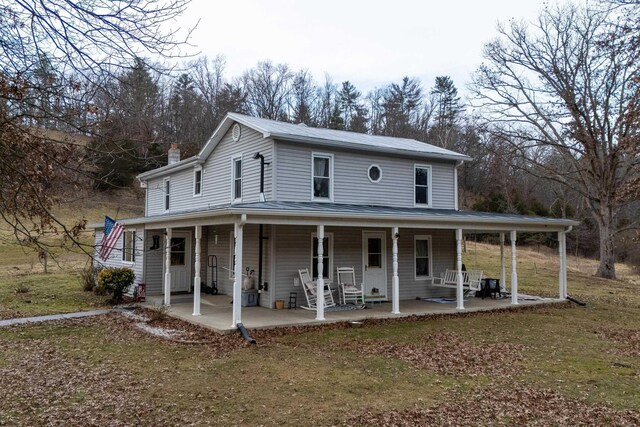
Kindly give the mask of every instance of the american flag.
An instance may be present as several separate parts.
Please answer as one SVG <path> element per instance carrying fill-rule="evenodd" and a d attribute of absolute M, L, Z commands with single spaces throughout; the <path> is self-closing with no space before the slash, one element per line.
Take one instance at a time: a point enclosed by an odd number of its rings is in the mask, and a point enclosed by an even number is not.
<path fill-rule="evenodd" d="M 105 224 L 102 238 L 100 244 L 99 256 L 103 261 L 107 259 L 110 255 L 118 240 L 124 231 L 124 227 L 111 218 L 105 215 Z"/>

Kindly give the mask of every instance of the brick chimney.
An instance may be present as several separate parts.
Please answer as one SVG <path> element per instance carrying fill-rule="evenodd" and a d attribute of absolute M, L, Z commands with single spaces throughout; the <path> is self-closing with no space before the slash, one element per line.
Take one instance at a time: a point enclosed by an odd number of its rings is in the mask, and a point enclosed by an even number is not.
<path fill-rule="evenodd" d="M 180 161 L 180 151 L 176 143 L 171 143 L 171 147 L 168 151 L 168 164 L 170 165 L 176 163 Z"/>

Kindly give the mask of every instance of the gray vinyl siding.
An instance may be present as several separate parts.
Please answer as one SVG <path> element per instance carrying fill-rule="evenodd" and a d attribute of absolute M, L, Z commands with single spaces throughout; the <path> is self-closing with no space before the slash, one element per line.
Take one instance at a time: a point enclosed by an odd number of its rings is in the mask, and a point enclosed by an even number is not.
<path fill-rule="evenodd" d="M 414 164 L 431 165 L 432 171 L 432 208 L 455 209 L 454 191 L 455 183 L 453 162 L 426 161 L 421 159 L 404 158 L 316 148 L 278 141 L 276 145 L 277 171 L 277 201 L 307 202 L 311 200 L 311 160 L 313 152 L 330 153 L 334 155 L 334 166 L 333 199 L 334 203 L 370 205 L 374 204 L 399 207 L 414 207 Z M 367 177 L 368 167 L 373 164 L 380 166 L 383 178 L 377 183 L 372 183 Z"/>
<path fill-rule="evenodd" d="M 202 194 L 198 196 L 193 196 L 194 174 L 195 168 L 191 167 L 165 176 L 149 180 L 147 184 L 147 216 L 167 213 L 164 209 L 164 190 L 163 181 L 166 176 L 170 178 L 170 213 L 175 213 L 186 210 L 231 204 L 232 159 L 242 154 L 242 202 L 259 202 L 260 170 L 260 161 L 253 158 L 258 151 L 265 157 L 265 162 L 271 164 L 265 166 L 264 188 L 266 200 L 272 200 L 272 188 L 273 140 L 263 138 L 262 134 L 242 125 L 240 141 L 234 142 L 229 131 L 221 140 L 212 153 L 202 166 Z"/>
<path fill-rule="evenodd" d="M 414 235 L 430 235 L 432 239 L 433 274 L 438 277 L 444 270 L 453 268 L 455 264 L 455 236 L 453 230 L 400 229 L 400 237 L 398 241 L 398 263 L 400 299 L 413 299 L 417 297 L 444 296 L 454 295 L 450 289 L 429 286 L 424 280 L 415 280 Z M 301 286 L 294 286 L 294 278 L 298 277 L 298 269 L 311 268 L 311 235 L 316 231 L 316 227 L 287 226 L 279 225 L 275 230 L 276 251 L 275 256 L 275 292 L 274 299 L 288 300 L 290 292 L 296 292 L 299 305 L 307 303 Z M 335 281 L 335 272 L 337 267 L 346 266 L 354 266 L 357 281 L 362 281 L 362 231 L 385 231 L 386 238 L 387 298 L 391 299 L 393 267 L 392 260 L 392 242 L 390 230 L 337 227 L 325 227 L 325 234 L 333 233 L 333 262 L 331 274 L 331 280 Z"/>
<path fill-rule="evenodd" d="M 165 230 L 155 229 L 157 230 L 146 230 L 145 245 L 147 249 L 145 256 L 145 276 L 144 280 L 146 284 L 146 293 L 149 295 L 158 295 L 163 293 L 163 283 L 164 273 L 163 269 L 164 257 L 164 249 L 165 245 L 164 234 Z M 153 245 L 153 236 L 155 235 L 160 236 L 160 247 L 156 249 L 150 249 Z"/>
<path fill-rule="evenodd" d="M 96 247 L 94 264 L 98 266 L 105 267 L 122 268 L 124 267 L 133 269 L 136 278 L 134 284 L 144 282 L 143 277 L 144 251 L 144 228 L 125 228 L 125 231 L 136 231 L 135 248 L 135 259 L 134 263 L 122 261 L 123 249 L 123 239 L 124 233 L 120 237 L 116 245 L 107 260 L 101 260 L 98 255 L 100 246 L 99 245 L 102 239 L 103 233 L 102 229 L 96 230 L 95 237 L 95 243 Z"/>

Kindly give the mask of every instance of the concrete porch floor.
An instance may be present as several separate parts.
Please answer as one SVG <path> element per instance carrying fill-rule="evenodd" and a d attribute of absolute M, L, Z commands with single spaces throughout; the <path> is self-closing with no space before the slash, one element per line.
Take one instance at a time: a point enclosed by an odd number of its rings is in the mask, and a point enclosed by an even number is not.
<path fill-rule="evenodd" d="M 446 314 L 496 310 L 512 307 L 509 298 L 497 299 L 469 297 L 465 299 L 465 311 L 457 311 L 455 301 L 448 303 L 439 303 L 420 300 L 400 300 L 400 314 L 391 314 L 391 303 L 383 303 L 367 304 L 367 309 L 330 312 L 325 312 L 325 321 L 315 321 L 315 311 L 306 310 L 301 308 L 278 310 L 259 307 L 242 307 L 242 322 L 247 329 L 256 329 L 302 325 L 310 325 L 348 321 L 360 321 L 368 319 L 400 318 L 415 315 Z M 202 295 L 201 302 L 201 316 L 193 316 L 193 295 L 172 295 L 168 315 L 223 333 L 228 333 L 237 329 L 231 326 L 232 320 L 232 310 L 231 297 L 226 295 Z M 559 302 L 559 299 L 546 298 L 538 300 L 519 299 L 519 306 L 527 306 L 554 303 Z M 148 296 L 144 305 L 148 307 L 156 307 L 162 304 L 162 296 Z"/>

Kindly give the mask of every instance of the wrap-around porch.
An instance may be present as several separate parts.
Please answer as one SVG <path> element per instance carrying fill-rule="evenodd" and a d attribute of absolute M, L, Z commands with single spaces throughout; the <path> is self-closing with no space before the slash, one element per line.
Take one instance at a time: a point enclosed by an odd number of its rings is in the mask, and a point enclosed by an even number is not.
<path fill-rule="evenodd" d="M 234 329 L 242 322 L 248 327 L 264 327 L 297 324 L 310 324 L 327 321 L 358 320 L 371 317 L 396 317 L 407 315 L 498 309 L 503 307 L 562 300 L 566 300 L 566 244 L 565 233 L 570 231 L 570 225 L 558 220 L 535 219 L 529 220 L 519 216 L 504 215 L 498 219 L 481 215 L 468 216 L 459 211 L 447 212 L 447 216 L 425 218 L 412 215 L 389 215 L 381 211 L 373 215 L 347 212 L 296 212 L 266 209 L 262 206 L 252 209 L 245 207 L 227 210 L 225 216 L 166 222 L 164 256 L 163 304 L 171 307 L 171 312 L 179 317 L 188 317 L 197 323 L 202 323 L 219 330 Z M 388 304 L 373 305 L 369 310 L 326 313 L 323 299 L 319 298 L 313 311 L 299 310 L 273 310 L 262 307 L 242 307 L 242 294 L 244 230 L 247 224 L 260 225 L 305 227 L 314 229 L 314 243 L 313 268 L 317 276 L 317 294 L 322 295 L 325 288 L 325 252 L 326 227 L 357 227 L 361 229 L 385 230 L 391 241 Z M 400 300 L 399 245 L 403 229 L 448 230 L 455 239 L 454 268 L 457 280 L 451 284 L 455 293 L 455 306 L 448 304 L 430 304 L 424 301 Z M 518 283 L 516 242 L 518 231 L 557 232 L 559 252 L 558 300 L 530 301 L 524 302 L 518 299 Z M 464 271 L 462 261 L 462 241 L 464 232 L 497 233 L 500 239 L 500 284 L 503 291 L 510 290 L 510 300 L 481 300 L 474 297 L 465 302 Z M 233 225 L 233 280 L 230 305 L 227 297 L 225 304 L 212 304 L 209 296 L 204 304 L 201 296 L 202 244 L 203 226 L 213 226 L 223 224 Z M 175 227 L 192 227 L 194 239 L 194 267 L 191 308 L 187 309 L 183 295 L 172 302 L 171 285 L 171 235 Z M 509 239 L 511 256 L 509 264 L 505 258 L 506 235 Z M 510 271 L 510 281 L 507 285 L 507 267 Z M 430 274 L 435 277 L 437 272 L 430 268 Z M 165 224 L 153 224 L 153 229 Z M 431 286 L 425 279 L 424 286 Z"/>

